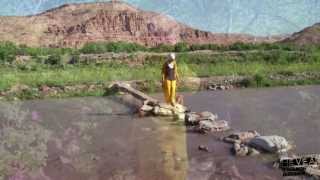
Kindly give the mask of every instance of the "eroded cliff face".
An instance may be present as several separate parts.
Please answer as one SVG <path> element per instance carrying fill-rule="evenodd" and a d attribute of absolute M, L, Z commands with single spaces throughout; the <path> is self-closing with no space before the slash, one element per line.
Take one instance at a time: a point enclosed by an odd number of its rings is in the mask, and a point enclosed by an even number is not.
<path fill-rule="evenodd" d="M 89 42 L 114 41 L 119 41 L 134 42 L 148 46 L 156 46 L 160 44 L 174 44 L 181 41 L 189 43 L 205 43 L 228 44 L 240 41 L 241 42 L 272 41 L 271 39 L 257 38 L 247 35 L 225 34 L 216 34 L 195 29 L 180 23 L 164 15 L 140 10 L 125 3 L 121 2 L 111 2 L 109 3 L 73 4 L 62 6 L 31 17 L 21 17 L 26 19 L 21 22 L 33 22 L 31 23 L 22 23 L 21 27 L 27 26 L 30 28 L 18 28 L 10 19 L 2 26 L 11 26 L 10 30 L 7 30 L 0 34 L 0 39 L 13 41 L 19 44 L 30 44 L 34 46 L 59 47 L 80 47 Z M 15 35 L 10 38 L 6 37 L 6 33 L 14 33 Z M 29 21 L 32 17 L 33 21 Z"/>
<path fill-rule="evenodd" d="M 51 36 L 55 36 L 62 40 L 58 42 L 58 46 L 74 46 L 78 47 L 88 42 L 105 41 L 124 41 L 135 42 L 149 46 L 155 46 L 159 44 L 173 44 L 180 41 L 179 33 L 182 25 L 171 20 L 163 18 L 156 14 L 139 12 L 123 11 L 115 11 L 101 10 L 93 17 L 85 21 L 75 25 L 69 26 L 61 26 L 54 24 L 49 26 L 46 33 Z"/>

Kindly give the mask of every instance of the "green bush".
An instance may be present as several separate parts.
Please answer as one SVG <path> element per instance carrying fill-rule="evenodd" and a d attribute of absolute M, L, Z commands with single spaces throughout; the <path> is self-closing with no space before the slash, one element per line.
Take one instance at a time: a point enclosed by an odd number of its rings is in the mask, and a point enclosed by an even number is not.
<path fill-rule="evenodd" d="M 17 54 L 17 47 L 14 43 L 8 42 L 0 42 L 0 63 L 10 63 L 15 60 L 15 58 Z"/>
<path fill-rule="evenodd" d="M 175 47 L 172 45 L 163 44 L 159 44 L 158 46 L 150 48 L 149 50 L 153 52 L 171 52 L 175 51 Z"/>
<path fill-rule="evenodd" d="M 78 54 L 72 54 L 69 62 L 67 63 L 72 64 L 79 64 L 80 62 L 80 55 Z"/>
<path fill-rule="evenodd" d="M 32 58 L 32 62 L 33 61 L 36 63 L 41 64 L 45 64 L 46 59 L 47 61 L 48 56 L 33 56 Z"/>
<path fill-rule="evenodd" d="M 184 42 L 179 42 L 181 43 L 177 43 L 174 47 L 174 51 L 177 52 L 184 52 L 189 51 L 189 49 L 188 44 Z"/>
<path fill-rule="evenodd" d="M 264 77 L 262 75 L 258 74 L 256 74 L 255 76 L 254 74 L 254 79 L 257 86 L 257 87 L 261 87 L 264 80 Z"/>
<path fill-rule="evenodd" d="M 223 48 L 216 44 L 192 44 L 189 49 L 190 51 L 203 50 L 219 50 Z"/>
<path fill-rule="evenodd" d="M 299 49 L 303 47 L 298 48 L 300 47 L 295 46 L 297 45 L 289 44 L 281 44 L 281 49 L 287 51 L 294 51 L 300 50 L 302 49 Z"/>
<path fill-rule="evenodd" d="M 143 46 L 136 43 L 118 42 L 99 42 L 95 43 L 88 43 L 83 46 L 80 50 L 80 52 L 87 54 L 97 54 L 109 52 L 116 52 L 114 53 L 123 52 L 131 52 L 142 51 L 146 51 L 146 48 Z"/>
<path fill-rule="evenodd" d="M 56 48 L 38 47 L 29 47 L 25 45 L 19 45 L 18 49 L 17 50 L 17 55 L 22 55 L 39 56 L 45 56 L 55 54 L 69 54 L 75 52 L 73 51 L 77 51 L 77 49 L 67 48 Z"/>
<path fill-rule="evenodd" d="M 204 50 L 202 49 L 203 45 L 196 44 L 192 44 L 191 46 L 190 44 L 190 49 L 191 51 Z"/>
<path fill-rule="evenodd" d="M 45 61 L 44 63 L 48 65 L 53 65 L 51 66 L 56 65 L 62 65 L 62 59 L 60 55 L 58 54 L 53 54 L 55 55 L 50 55 Z"/>
<path fill-rule="evenodd" d="M 253 83 L 251 79 L 246 78 L 242 80 L 239 82 L 240 87 L 241 86 L 242 88 L 242 86 L 247 88 L 248 87 L 254 86 L 253 85 Z"/>

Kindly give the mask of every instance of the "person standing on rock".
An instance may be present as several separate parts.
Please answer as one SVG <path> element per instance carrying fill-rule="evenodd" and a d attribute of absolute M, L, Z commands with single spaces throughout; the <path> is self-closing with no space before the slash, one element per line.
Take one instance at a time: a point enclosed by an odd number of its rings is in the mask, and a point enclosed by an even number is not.
<path fill-rule="evenodd" d="M 162 85 L 165 99 L 166 103 L 170 104 L 174 106 L 176 102 L 176 87 L 177 81 L 179 81 L 178 71 L 177 69 L 176 58 L 174 53 L 170 53 L 168 57 L 168 60 L 163 64 L 162 71 Z"/>

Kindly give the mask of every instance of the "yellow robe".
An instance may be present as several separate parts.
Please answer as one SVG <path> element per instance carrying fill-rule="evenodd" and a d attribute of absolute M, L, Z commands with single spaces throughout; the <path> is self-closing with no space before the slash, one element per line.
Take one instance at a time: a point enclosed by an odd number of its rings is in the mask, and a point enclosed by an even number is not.
<path fill-rule="evenodd" d="M 166 76 L 166 70 L 167 62 L 165 63 L 164 64 L 162 68 L 162 75 L 163 89 L 165 100 L 166 103 L 174 105 L 176 102 L 176 81 L 178 78 L 178 71 L 176 61 L 174 61 L 174 68 L 175 78 L 176 80 L 172 80 L 168 80 Z"/>

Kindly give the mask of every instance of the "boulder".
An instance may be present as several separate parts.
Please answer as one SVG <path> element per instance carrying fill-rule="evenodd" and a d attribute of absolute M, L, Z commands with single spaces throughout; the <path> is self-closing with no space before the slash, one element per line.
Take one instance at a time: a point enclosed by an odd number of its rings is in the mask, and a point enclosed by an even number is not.
<path fill-rule="evenodd" d="M 157 116 L 172 116 L 174 115 L 174 111 L 173 113 L 172 109 L 162 107 L 158 106 L 155 106 L 153 110 L 153 113 Z"/>
<path fill-rule="evenodd" d="M 153 107 L 146 104 L 145 104 L 139 109 L 142 111 L 147 112 L 151 112 L 153 109 Z"/>
<path fill-rule="evenodd" d="M 153 112 L 154 114 L 160 116 L 174 116 L 178 114 L 185 113 L 187 110 L 187 108 L 179 104 L 177 104 L 174 106 L 164 103 L 160 103 L 155 106 L 154 105 Z"/>
<path fill-rule="evenodd" d="M 198 113 L 194 112 L 192 112 L 186 113 L 185 124 L 189 126 L 192 126 L 199 125 L 199 122 L 202 121 L 215 121 L 219 118 L 218 117 L 217 115 L 210 112 L 205 111 L 205 112 Z"/>
<path fill-rule="evenodd" d="M 212 85 L 208 85 L 208 90 L 216 91 L 217 90 L 228 90 L 233 88 L 233 86 L 232 85 L 228 85 L 214 84 L 210 84 Z"/>
<path fill-rule="evenodd" d="M 259 154 L 260 154 L 260 152 L 254 148 L 248 146 L 244 144 L 236 143 L 233 144 L 232 152 L 237 156 L 255 156 Z"/>
<path fill-rule="evenodd" d="M 76 91 L 76 87 L 74 86 L 64 86 L 64 91 L 67 92 Z"/>
<path fill-rule="evenodd" d="M 10 90 L 9 89 L 9 93 L 20 93 L 21 92 L 30 90 L 30 87 L 26 85 L 22 84 L 18 84 L 13 86 L 12 86 Z"/>
<path fill-rule="evenodd" d="M 187 107 L 184 106 L 180 104 L 175 104 L 174 109 L 175 112 L 180 113 L 186 113 L 186 111 L 188 111 Z"/>
<path fill-rule="evenodd" d="M 275 135 L 271 135 L 273 136 L 260 136 L 256 137 L 249 141 L 249 146 L 257 149 L 263 151 L 271 153 L 276 153 L 287 152 L 290 148 L 290 146 L 287 140 L 283 137 Z"/>
<path fill-rule="evenodd" d="M 182 120 L 182 121 L 186 119 L 186 114 L 184 113 L 178 113 L 175 115 L 176 119 L 181 120 Z"/>
<path fill-rule="evenodd" d="M 260 153 L 257 149 L 250 147 L 249 146 L 248 153 L 247 155 L 251 156 L 255 156 L 260 154 Z"/>
<path fill-rule="evenodd" d="M 198 148 L 198 150 L 202 151 L 209 152 L 209 148 L 207 146 L 203 145 L 199 145 Z"/>
<path fill-rule="evenodd" d="M 234 143 L 232 151 L 236 156 L 247 156 L 247 155 L 249 151 L 249 150 L 248 146 L 243 145 L 245 144 Z"/>
<path fill-rule="evenodd" d="M 223 138 L 223 141 L 230 143 L 247 143 L 254 138 L 258 136 L 260 136 L 260 134 L 256 131 L 252 130 L 254 131 L 237 132 L 232 134 L 228 136 Z"/>
<path fill-rule="evenodd" d="M 140 117 L 142 117 L 152 115 L 154 107 L 152 106 L 146 105 L 148 104 L 143 104 L 140 108 L 138 112 Z"/>
<path fill-rule="evenodd" d="M 39 89 L 40 91 L 46 93 L 50 91 L 50 87 L 46 85 L 41 85 Z"/>
<path fill-rule="evenodd" d="M 144 102 L 147 101 L 148 103 L 148 105 L 152 105 L 153 106 L 157 105 L 161 107 L 162 106 L 158 104 L 158 100 L 154 99 L 154 98 L 147 95 L 142 92 L 137 90 L 132 87 L 131 86 L 130 84 L 126 83 L 114 83 L 109 86 L 108 91 L 118 91 L 131 94 L 131 95 L 140 100 Z"/>
<path fill-rule="evenodd" d="M 93 84 L 89 85 L 87 89 L 89 90 L 87 91 L 91 91 L 91 92 L 97 89 L 97 86 Z"/>
<path fill-rule="evenodd" d="M 222 120 L 214 121 L 210 121 L 206 120 L 204 121 L 200 121 L 198 127 L 197 125 L 196 130 L 202 133 L 215 132 L 219 132 L 229 130 L 230 128 L 227 121 Z"/>
<path fill-rule="evenodd" d="M 0 96 L 5 96 L 7 94 L 5 92 L 1 91 L 0 92 Z"/>
<path fill-rule="evenodd" d="M 199 120 L 200 116 L 199 114 L 194 112 L 189 112 L 191 113 L 186 113 L 185 118 L 185 125 L 190 126 L 194 126 L 199 124 Z"/>
<path fill-rule="evenodd" d="M 218 117 L 217 115 L 207 111 L 205 111 L 198 114 L 200 115 L 199 119 L 200 121 L 204 120 L 215 121 L 219 118 Z"/>

